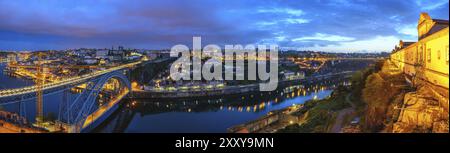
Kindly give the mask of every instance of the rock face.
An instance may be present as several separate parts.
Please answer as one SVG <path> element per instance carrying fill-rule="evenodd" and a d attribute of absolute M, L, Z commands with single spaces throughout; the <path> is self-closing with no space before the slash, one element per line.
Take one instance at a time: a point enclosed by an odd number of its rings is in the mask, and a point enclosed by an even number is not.
<path fill-rule="evenodd" d="M 382 67 L 381 71 L 369 75 L 365 81 L 365 86 L 362 92 L 362 99 L 366 102 L 367 106 L 365 113 L 365 118 L 363 128 L 366 132 L 377 132 L 381 131 L 386 128 L 386 124 L 390 123 L 392 116 L 393 112 L 391 108 L 399 103 L 402 103 L 404 91 L 407 84 L 404 79 L 404 75 L 400 72 L 395 70 L 390 62 L 385 62 Z"/>
<path fill-rule="evenodd" d="M 413 83 L 406 83 L 408 76 L 404 74 L 393 65 L 390 61 L 386 61 L 382 66 L 381 70 L 372 74 L 367 77 L 365 86 L 362 93 L 362 98 L 367 104 L 367 108 L 365 111 L 365 122 L 361 128 L 367 132 L 383 132 L 406 133 L 449 133 L 449 93 L 448 89 L 420 79 L 414 79 Z"/>
<path fill-rule="evenodd" d="M 426 132 L 441 133 L 446 132 L 444 133 L 449 133 L 449 115 L 445 108 L 440 105 L 440 100 L 430 92 L 432 89 L 425 87 L 420 87 L 416 92 L 412 92 L 406 93 L 404 98 L 403 105 L 401 109 L 400 114 L 398 120 L 394 123 L 392 132 L 399 133 L 403 133 L 418 132 L 422 133 Z"/>

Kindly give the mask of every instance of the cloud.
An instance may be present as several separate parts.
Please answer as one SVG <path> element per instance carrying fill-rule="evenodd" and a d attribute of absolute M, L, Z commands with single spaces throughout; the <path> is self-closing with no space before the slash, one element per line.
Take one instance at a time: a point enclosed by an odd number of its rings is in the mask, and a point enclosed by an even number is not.
<path fill-rule="evenodd" d="M 425 1 L 421 0 L 417 0 L 416 3 L 418 6 L 422 8 L 422 10 L 429 11 L 440 8 L 446 5 L 448 5 L 449 1 L 447 0 L 427 0 Z"/>
<path fill-rule="evenodd" d="M 348 42 L 343 42 L 335 45 L 319 46 L 317 45 L 313 47 L 306 47 L 300 48 L 298 49 L 305 50 L 317 50 L 321 51 L 338 52 L 382 52 L 382 51 L 386 52 L 392 50 L 399 40 L 399 38 L 395 36 L 376 36 L 372 38 L 365 40 L 360 40 Z"/>
<path fill-rule="evenodd" d="M 257 22 L 256 21 L 255 26 L 259 28 L 257 29 L 273 30 L 274 27 L 282 26 L 295 25 L 301 24 L 305 24 L 310 22 L 310 20 L 298 18 L 287 18 L 285 19 L 278 20 L 272 21 L 265 21 Z"/>
<path fill-rule="evenodd" d="M 417 0 L 392 0 L 388 1 L 346 0 L 320 0 L 300 1 L 296 0 L 272 1 L 248 0 L 244 1 L 196 0 L 189 1 L 179 0 L 169 1 L 161 0 L 129 2 L 121 0 L 95 1 L 86 0 L 68 1 L 57 1 L 47 0 L 35 1 L 15 0 L 13 1 L 0 1 L 0 49 L 53 49 L 60 49 L 84 47 L 102 48 L 120 45 L 132 48 L 165 49 L 177 44 L 192 44 L 192 36 L 202 36 L 203 43 L 226 44 L 275 43 L 283 47 L 297 48 L 302 47 L 326 47 L 331 51 L 333 47 L 339 50 L 341 45 L 356 45 L 350 48 L 365 50 L 365 46 L 356 44 L 343 44 L 349 42 L 375 39 L 374 36 L 412 39 L 417 38 L 413 29 L 421 11 L 425 9 L 436 8 L 432 11 L 428 11 L 432 18 L 448 19 L 448 6 L 442 5 L 445 1 L 440 0 L 420 2 L 420 7 Z"/>
<path fill-rule="evenodd" d="M 260 9 L 256 11 L 259 13 L 271 13 L 282 14 L 286 14 L 294 16 L 299 16 L 304 15 L 304 12 L 302 10 L 298 9 L 282 8 L 273 8 L 269 9 Z"/>
<path fill-rule="evenodd" d="M 325 41 L 339 42 L 342 41 L 350 41 L 355 40 L 355 38 L 342 36 L 337 35 L 325 34 L 321 33 L 317 33 L 313 36 L 300 37 L 298 38 L 292 39 L 292 41 L 318 41 L 316 40 Z"/>
<path fill-rule="evenodd" d="M 300 24 L 309 23 L 310 21 L 310 20 L 299 18 L 294 19 L 292 18 L 287 18 L 289 19 L 285 19 L 284 21 L 291 24 Z"/>
<path fill-rule="evenodd" d="M 396 28 L 397 32 L 401 34 L 417 37 L 418 35 L 416 24 L 411 24 L 407 25 L 402 25 Z"/>
<path fill-rule="evenodd" d="M 263 22 L 259 22 L 258 21 L 257 26 L 263 27 L 276 25 L 278 22 L 279 21 L 273 21 L 269 22 L 265 21 L 261 21 Z"/>

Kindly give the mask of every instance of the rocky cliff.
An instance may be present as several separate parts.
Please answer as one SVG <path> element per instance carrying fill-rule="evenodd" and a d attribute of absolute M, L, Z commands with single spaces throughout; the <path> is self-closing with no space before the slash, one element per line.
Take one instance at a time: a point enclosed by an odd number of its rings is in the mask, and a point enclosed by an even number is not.
<path fill-rule="evenodd" d="M 367 77 L 365 87 L 362 93 L 362 99 L 366 102 L 367 106 L 365 113 L 365 121 L 363 125 L 365 132 L 383 132 L 406 133 L 411 133 L 415 132 L 422 133 L 426 133 L 431 132 L 436 133 L 449 132 L 448 89 L 439 90 L 431 84 L 423 83 L 412 85 L 407 83 L 405 75 L 387 60 L 380 71 L 372 74 Z"/>
<path fill-rule="evenodd" d="M 422 132 L 445 133 L 449 133 L 449 119 L 448 106 L 447 104 L 447 108 L 441 103 L 445 102 L 448 104 L 448 99 L 440 99 L 439 96 L 432 92 L 434 90 L 429 87 L 423 86 L 418 88 L 418 90 L 413 92 L 409 92 L 405 94 L 402 107 L 400 109 L 402 110 L 398 118 L 397 122 L 394 123 L 392 132 L 399 133 Z"/>

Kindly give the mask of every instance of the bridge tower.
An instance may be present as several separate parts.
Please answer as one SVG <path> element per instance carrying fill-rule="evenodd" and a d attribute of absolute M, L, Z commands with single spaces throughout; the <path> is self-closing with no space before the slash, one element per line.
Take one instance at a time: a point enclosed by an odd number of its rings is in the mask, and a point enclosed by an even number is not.
<path fill-rule="evenodd" d="M 19 103 L 19 115 L 26 118 L 26 102 L 23 101 L 23 96 L 20 97 L 21 101 Z"/>
<path fill-rule="evenodd" d="M 45 74 L 42 72 L 44 71 L 42 65 L 42 53 L 38 53 L 38 60 L 36 68 L 37 73 L 35 81 L 37 89 L 36 94 L 37 97 L 36 98 L 37 103 L 36 104 L 36 121 L 37 125 L 42 125 L 40 124 L 44 121 L 43 108 L 43 87 L 45 80 Z"/>

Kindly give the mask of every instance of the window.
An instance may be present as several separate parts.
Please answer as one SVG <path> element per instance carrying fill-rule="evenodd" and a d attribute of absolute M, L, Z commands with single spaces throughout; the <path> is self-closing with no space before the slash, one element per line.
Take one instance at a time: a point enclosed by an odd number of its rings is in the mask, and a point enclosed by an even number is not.
<path fill-rule="evenodd" d="M 431 60 L 431 49 L 427 49 L 427 60 L 430 64 Z"/>
<path fill-rule="evenodd" d="M 449 52 L 449 47 L 447 44 L 445 54 L 445 59 L 447 66 L 449 63 L 449 55 L 450 57 Z"/>
<path fill-rule="evenodd" d="M 440 60 L 441 58 L 441 51 L 439 49 L 437 52 L 437 59 Z"/>
<path fill-rule="evenodd" d="M 423 49 L 424 48 L 420 47 L 419 52 L 419 62 L 422 63 L 423 61 Z"/>

